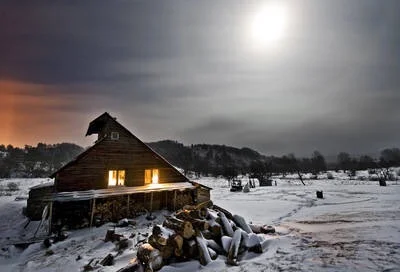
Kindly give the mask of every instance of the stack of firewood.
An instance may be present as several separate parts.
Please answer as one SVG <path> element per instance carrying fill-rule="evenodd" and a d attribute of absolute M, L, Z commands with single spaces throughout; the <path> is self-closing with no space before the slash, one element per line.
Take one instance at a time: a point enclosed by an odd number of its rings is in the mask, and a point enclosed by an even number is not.
<path fill-rule="evenodd" d="M 247 224 L 242 216 L 234 215 L 209 201 L 195 206 L 187 206 L 170 216 L 167 216 L 162 225 L 154 225 L 147 242 L 139 246 L 137 253 L 138 264 L 145 266 L 146 271 L 155 271 L 160 269 L 163 265 L 178 261 L 183 261 L 193 259 L 197 259 L 202 265 L 206 265 L 217 258 L 219 254 L 226 256 L 227 264 L 232 265 L 238 265 L 238 256 L 246 251 L 250 251 L 262 254 L 261 238 L 256 234 L 263 233 L 275 232 L 274 228 L 270 226 L 258 226 Z"/>

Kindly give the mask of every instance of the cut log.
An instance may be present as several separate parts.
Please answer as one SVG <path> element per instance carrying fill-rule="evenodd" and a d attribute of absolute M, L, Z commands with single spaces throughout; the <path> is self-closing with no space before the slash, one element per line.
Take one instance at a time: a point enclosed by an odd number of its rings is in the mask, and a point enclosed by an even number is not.
<path fill-rule="evenodd" d="M 247 250 L 247 245 L 249 238 L 249 233 L 245 232 L 247 231 L 242 230 L 241 233 L 241 240 L 240 249 L 239 251 L 241 252 Z"/>
<path fill-rule="evenodd" d="M 116 271 L 119 272 L 144 272 L 144 268 L 142 264 L 137 261 L 136 261 Z"/>
<path fill-rule="evenodd" d="M 216 211 L 211 209 L 207 209 L 207 213 L 206 218 L 208 220 L 213 220 L 215 221 L 218 217 L 217 213 L 219 212 Z"/>
<path fill-rule="evenodd" d="M 220 219 L 220 221 L 224 234 L 229 236 L 232 237 L 233 237 L 234 232 L 232 226 L 223 212 L 219 212 L 218 215 Z"/>
<path fill-rule="evenodd" d="M 176 218 L 181 219 L 179 220 L 187 221 L 191 223 L 194 229 L 201 230 L 201 231 L 206 230 L 209 228 L 209 225 L 207 221 L 201 218 L 200 214 L 200 210 L 183 210 L 176 214 Z"/>
<path fill-rule="evenodd" d="M 198 210 L 205 209 L 209 208 L 213 206 L 213 202 L 211 200 L 207 200 L 207 201 L 202 202 L 196 205 L 185 205 L 183 208 L 183 210 Z"/>
<path fill-rule="evenodd" d="M 264 251 L 263 250 L 261 243 L 259 243 L 253 246 L 248 248 L 249 253 L 250 252 L 253 252 L 259 254 L 260 254 Z"/>
<path fill-rule="evenodd" d="M 92 267 L 92 262 L 94 261 L 93 257 L 89 262 L 88 264 L 84 265 L 83 270 L 83 271 L 87 272 L 85 271 L 93 271 L 94 269 L 93 265 Z"/>
<path fill-rule="evenodd" d="M 118 251 L 122 251 L 126 249 L 131 245 L 132 245 L 130 241 L 128 240 L 130 239 L 124 238 L 122 239 L 117 243 L 117 247 Z"/>
<path fill-rule="evenodd" d="M 262 227 L 261 225 L 249 224 L 250 229 L 251 227 L 252 232 L 257 234 L 261 233 L 261 227 Z"/>
<path fill-rule="evenodd" d="M 106 233 L 106 235 L 104 241 L 104 242 L 113 241 L 113 235 L 115 234 L 115 230 L 113 229 L 108 229 Z"/>
<path fill-rule="evenodd" d="M 152 235 L 151 235 L 148 240 L 148 243 L 154 248 L 160 251 L 160 254 L 164 260 L 166 260 L 170 258 L 174 253 L 175 248 L 172 244 L 167 242 L 165 245 L 162 245 L 158 243 L 159 239 L 156 237 Z"/>
<path fill-rule="evenodd" d="M 147 243 L 140 246 L 137 251 L 137 257 L 140 262 L 145 265 L 146 269 L 152 271 L 161 269 L 161 268 L 163 264 L 163 259 L 159 250 L 151 246 L 151 245 Z"/>
<path fill-rule="evenodd" d="M 175 248 L 174 251 L 175 256 L 179 257 L 183 255 L 183 237 L 181 235 L 177 234 L 173 236 L 170 239 L 173 241 L 174 247 Z"/>
<path fill-rule="evenodd" d="M 211 219 L 209 220 L 208 221 L 209 227 L 209 231 L 212 233 L 215 238 L 216 239 L 217 239 L 222 236 L 222 229 L 220 224 L 218 224 L 215 220 Z"/>
<path fill-rule="evenodd" d="M 174 235 L 174 232 L 172 231 L 171 230 L 159 225 L 154 225 L 152 230 L 153 240 L 154 238 L 157 242 L 159 244 L 164 246 L 167 245 L 167 241 L 170 236 Z"/>
<path fill-rule="evenodd" d="M 248 248 L 248 251 L 258 253 L 262 253 L 263 250 L 262 249 L 261 241 L 257 234 L 254 233 L 250 233 L 248 239 L 246 243 L 246 247 Z"/>
<path fill-rule="evenodd" d="M 227 251 L 224 250 L 218 243 L 213 240 L 209 239 L 206 239 L 206 243 L 208 247 L 214 250 L 217 254 L 221 255 L 225 255 Z"/>
<path fill-rule="evenodd" d="M 205 219 L 208 213 L 208 209 L 205 207 L 203 208 L 201 208 L 200 211 L 200 218 Z"/>
<path fill-rule="evenodd" d="M 198 248 L 199 254 L 199 258 L 200 264 L 204 265 L 204 266 L 211 262 L 211 257 L 207 247 L 206 242 L 201 233 L 198 234 L 200 235 L 196 236 L 196 240 Z"/>
<path fill-rule="evenodd" d="M 114 260 L 114 256 L 112 254 L 108 254 L 107 256 L 100 261 L 100 264 L 103 266 L 109 266 L 113 265 Z"/>
<path fill-rule="evenodd" d="M 252 233 L 252 231 L 250 227 L 246 222 L 244 218 L 242 216 L 238 215 L 234 214 L 236 215 L 233 215 L 233 220 L 238 227 L 239 227 L 248 233 Z"/>
<path fill-rule="evenodd" d="M 209 254 L 211 258 L 211 260 L 216 260 L 218 258 L 218 254 L 211 248 L 209 247 L 207 248 L 209 253 Z"/>
<path fill-rule="evenodd" d="M 205 208 L 211 208 L 213 206 L 213 202 L 211 200 L 207 200 L 207 201 L 202 202 L 197 205 L 196 204 L 196 209 L 200 209 L 198 210 Z"/>
<path fill-rule="evenodd" d="M 178 212 L 176 212 L 175 217 L 182 220 L 193 219 L 200 219 L 200 214 L 199 210 L 193 209 L 196 207 L 192 206 L 188 206 L 186 210 L 184 206 L 184 209 Z"/>
<path fill-rule="evenodd" d="M 190 239 L 192 240 L 184 240 L 183 247 L 183 256 L 190 259 L 197 259 L 199 254 L 197 253 L 199 252 L 198 249 L 195 239 Z"/>
<path fill-rule="evenodd" d="M 213 233 L 208 230 L 204 230 L 206 231 L 201 231 L 203 235 L 204 238 L 207 239 L 214 239 L 214 237 Z"/>
<path fill-rule="evenodd" d="M 206 220 L 202 219 L 193 219 L 191 222 L 193 226 L 193 228 L 201 231 L 208 230 L 209 228 L 209 224 Z"/>
<path fill-rule="evenodd" d="M 180 234 L 183 238 L 188 239 L 189 239 L 195 234 L 192 223 L 175 218 L 176 217 L 167 216 L 165 221 L 163 222 L 163 226 L 170 229 L 175 231 Z"/>
<path fill-rule="evenodd" d="M 260 230 L 262 234 L 263 233 L 264 234 L 275 233 L 275 228 L 269 225 L 267 225 L 269 226 L 265 225 L 263 226 L 262 226 Z"/>
<path fill-rule="evenodd" d="M 237 255 L 238 257 L 239 248 L 241 240 L 241 234 L 242 230 L 241 229 L 237 229 L 234 234 L 232 240 L 229 250 L 227 258 L 227 262 L 228 264 L 237 266 L 238 264 Z"/>
<path fill-rule="evenodd" d="M 224 213 L 227 218 L 232 220 L 233 218 L 233 217 L 232 213 L 231 213 L 225 209 L 221 207 L 214 204 L 214 205 L 211 207 L 215 210 L 219 212 L 220 212 Z"/>
<path fill-rule="evenodd" d="M 228 236 L 222 236 L 221 239 L 221 243 L 223 248 L 225 252 L 229 252 L 229 250 L 232 240 L 232 238 Z"/>
<path fill-rule="evenodd" d="M 108 229 L 106 233 L 106 235 L 104 241 L 105 242 L 112 241 L 110 242 L 120 241 L 123 237 L 124 239 L 124 236 L 120 234 L 116 234 L 114 229 Z"/>

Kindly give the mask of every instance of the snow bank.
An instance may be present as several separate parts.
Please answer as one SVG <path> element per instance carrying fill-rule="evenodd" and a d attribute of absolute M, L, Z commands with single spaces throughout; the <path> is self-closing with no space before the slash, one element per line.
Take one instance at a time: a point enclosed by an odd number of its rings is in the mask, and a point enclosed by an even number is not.
<path fill-rule="evenodd" d="M 339 173 L 343 178 L 328 179 L 321 177 L 317 180 L 305 180 L 306 187 L 293 177 L 277 179 L 277 186 L 252 188 L 249 193 L 231 192 L 225 179 L 203 178 L 196 181 L 212 188 L 211 197 L 214 203 L 244 217 L 246 221 L 258 224 L 273 224 L 276 228 L 276 235 L 262 235 L 264 254 L 247 253 L 241 257 L 239 267 L 227 267 L 225 257 L 220 257 L 203 268 L 197 261 L 165 265 L 161 271 L 245 271 L 399 271 L 400 267 L 400 186 L 396 185 L 396 181 L 389 182 L 387 187 L 380 187 L 377 182 L 365 180 L 351 180 L 343 173 Z M 11 240 L 13 236 L 27 235 L 35 230 L 34 225 L 24 231 L 26 220 L 20 212 L 27 200 L 15 201 L 15 197 L 26 195 L 30 187 L 48 182 L 48 179 L 15 179 L 0 181 L 0 186 L 5 186 L 9 182 L 17 182 L 20 189 L 8 196 L 0 196 L 0 238 L 1 247 L 0 258 L 0 271 L 80 271 L 90 260 L 99 261 L 109 253 L 116 255 L 114 266 L 102 267 L 101 271 L 115 271 L 124 266 L 137 254 L 135 246 L 118 255 L 114 243 L 102 241 L 108 228 L 114 228 L 113 223 L 97 228 L 71 231 L 69 239 L 50 246 L 53 255 L 46 255 L 47 250 L 39 243 L 33 244 L 23 251 L 7 245 L 7 240 Z M 137 225 L 120 228 L 116 228 L 116 232 L 132 238 L 134 244 L 147 238 L 145 234 L 151 231 L 152 224 L 161 223 L 167 211 L 156 212 L 156 221 L 147 221 L 144 216 L 137 218 Z M 316 190 L 323 190 L 324 199 L 316 199 Z"/>

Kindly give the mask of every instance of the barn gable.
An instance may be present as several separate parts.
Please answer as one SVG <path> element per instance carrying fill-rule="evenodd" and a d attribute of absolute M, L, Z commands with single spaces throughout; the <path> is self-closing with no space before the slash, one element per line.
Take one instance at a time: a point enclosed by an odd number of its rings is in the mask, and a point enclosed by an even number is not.
<path fill-rule="evenodd" d="M 57 192 L 70 191 L 77 191 L 95 189 L 105 189 L 116 185 L 129 186 L 144 186 L 150 177 L 154 183 L 154 175 L 158 176 L 158 183 L 184 182 L 189 180 L 160 155 L 139 139 L 107 113 L 104 113 L 90 123 L 86 135 L 98 134 L 98 139 L 94 145 L 82 153 L 73 161 L 69 163 L 52 175 L 51 177 L 55 177 L 55 189 Z M 120 180 L 121 184 L 110 184 L 110 179 L 112 174 L 120 176 L 115 179 Z"/>

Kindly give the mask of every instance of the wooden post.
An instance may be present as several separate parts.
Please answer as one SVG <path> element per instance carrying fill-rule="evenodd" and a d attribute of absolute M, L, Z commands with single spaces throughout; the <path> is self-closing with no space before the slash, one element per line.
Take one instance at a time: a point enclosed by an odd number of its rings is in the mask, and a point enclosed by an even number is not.
<path fill-rule="evenodd" d="M 48 230 L 48 234 L 51 235 L 52 225 L 52 221 L 53 205 L 53 201 L 51 201 L 49 207 L 49 214 L 48 225 L 49 223 Z"/>
<path fill-rule="evenodd" d="M 177 190 L 174 190 L 174 203 L 173 208 L 174 206 L 174 212 L 176 209 L 176 204 L 177 194 Z"/>
<path fill-rule="evenodd" d="M 153 192 L 151 192 L 150 203 L 150 212 L 152 212 L 153 198 Z"/>
<path fill-rule="evenodd" d="M 128 193 L 127 200 L 127 218 L 131 217 L 130 216 L 130 196 Z"/>
<path fill-rule="evenodd" d="M 96 200 L 95 197 L 92 201 L 92 208 L 90 222 L 90 228 L 92 228 L 94 215 L 95 211 Z"/>

